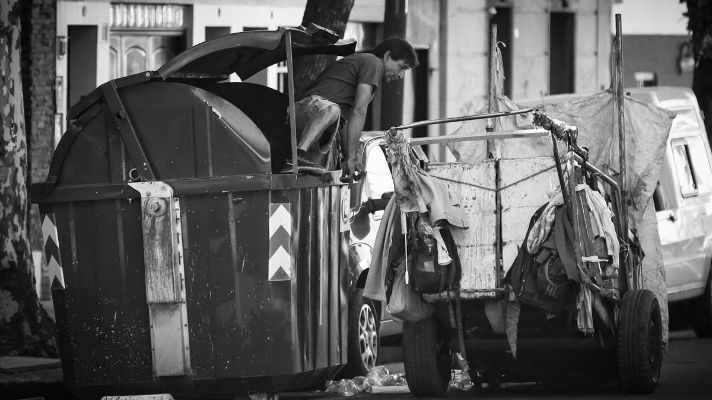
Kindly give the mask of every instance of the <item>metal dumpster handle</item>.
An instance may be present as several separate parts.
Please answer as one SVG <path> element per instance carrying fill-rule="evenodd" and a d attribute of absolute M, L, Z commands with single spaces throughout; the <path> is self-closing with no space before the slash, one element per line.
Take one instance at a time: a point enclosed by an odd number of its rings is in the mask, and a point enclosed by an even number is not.
<path fill-rule="evenodd" d="M 113 117 L 126 148 L 133 161 L 137 163 L 137 167 L 142 180 L 147 181 L 155 181 L 156 177 L 152 168 L 138 138 L 136 131 L 117 91 L 117 87 L 116 82 L 112 80 L 102 85 L 100 88 Z"/>

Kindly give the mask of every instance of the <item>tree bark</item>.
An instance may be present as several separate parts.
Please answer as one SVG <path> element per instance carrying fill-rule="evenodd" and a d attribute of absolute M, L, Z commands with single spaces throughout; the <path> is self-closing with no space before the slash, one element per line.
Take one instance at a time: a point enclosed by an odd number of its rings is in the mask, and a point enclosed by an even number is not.
<path fill-rule="evenodd" d="M 331 0 L 327 1 L 319 0 L 308 0 L 305 9 L 301 26 L 308 27 L 310 23 L 314 23 L 323 27 L 330 29 L 343 38 L 350 13 L 354 4 L 354 0 Z M 330 64 L 336 60 L 336 56 L 324 55 L 297 57 L 294 62 L 295 86 L 295 99 L 301 99 L 310 83 L 314 81 L 323 70 Z"/>
<path fill-rule="evenodd" d="M 13 355 L 56 356 L 54 325 L 40 303 L 34 285 L 34 271 L 27 231 L 29 200 L 27 194 L 27 149 L 20 70 L 20 25 L 21 3 L 16 0 L 0 0 L 0 114 L 2 121 L 2 134 L 0 141 L 0 355 Z"/>
<path fill-rule="evenodd" d="M 383 82 L 381 90 L 381 129 L 388 129 L 402 124 L 404 100 L 403 96 L 404 92 L 404 84 L 403 80 L 397 80 L 392 82 Z M 386 2 L 384 17 L 384 39 L 393 36 L 405 39 L 407 19 L 406 6 L 407 0 L 390 0 Z"/>

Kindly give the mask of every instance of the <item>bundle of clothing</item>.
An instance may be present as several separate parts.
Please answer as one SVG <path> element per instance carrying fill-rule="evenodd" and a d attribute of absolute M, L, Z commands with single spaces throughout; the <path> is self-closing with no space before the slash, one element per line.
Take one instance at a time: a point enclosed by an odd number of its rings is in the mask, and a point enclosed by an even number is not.
<path fill-rule="evenodd" d="M 593 315 L 594 309 L 606 325 L 612 325 L 598 295 L 616 297 L 619 262 L 619 244 L 613 219 L 614 215 L 602 194 L 585 183 L 577 184 L 571 199 L 571 209 L 567 210 L 561 190 L 557 188 L 549 197 L 549 202 L 541 207 L 531 218 L 528 231 L 517 256 L 507 275 L 506 279 L 519 302 L 535 307 L 550 315 L 557 315 L 575 306 L 578 331 L 586 333 L 594 333 Z M 573 230 L 578 227 L 578 236 Z M 572 225 L 572 217 L 577 223 Z"/>

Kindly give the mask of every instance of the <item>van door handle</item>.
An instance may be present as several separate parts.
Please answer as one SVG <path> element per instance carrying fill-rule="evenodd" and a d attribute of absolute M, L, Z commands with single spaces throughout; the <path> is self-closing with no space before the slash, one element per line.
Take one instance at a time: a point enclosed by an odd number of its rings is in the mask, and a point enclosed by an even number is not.
<path fill-rule="evenodd" d="M 671 213 L 668 218 L 671 222 L 675 222 L 677 218 L 676 217 L 673 213 Z"/>

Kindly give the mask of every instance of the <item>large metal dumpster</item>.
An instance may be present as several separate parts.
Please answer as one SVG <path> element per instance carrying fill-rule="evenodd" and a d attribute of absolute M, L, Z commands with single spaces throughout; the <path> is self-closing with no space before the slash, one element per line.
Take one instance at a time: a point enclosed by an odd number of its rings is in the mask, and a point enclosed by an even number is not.
<path fill-rule="evenodd" d="M 347 247 L 340 232 L 342 189 L 336 170 L 322 177 L 275 173 L 291 149 L 287 96 L 265 86 L 224 80 L 232 72 L 244 79 L 270 65 L 295 56 L 318 53 L 347 55 L 354 51 L 355 42 L 328 43 L 301 30 L 289 29 L 231 34 L 191 48 L 158 70 L 107 82 L 82 99 L 70 112 L 69 127 L 56 149 L 46 182 L 32 186 L 32 200 L 40 205 L 58 329 L 58 339 L 66 384 L 80 396 L 160 392 L 185 395 L 228 394 L 249 391 L 284 391 L 311 387 L 333 376 L 346 360 Z"/>

